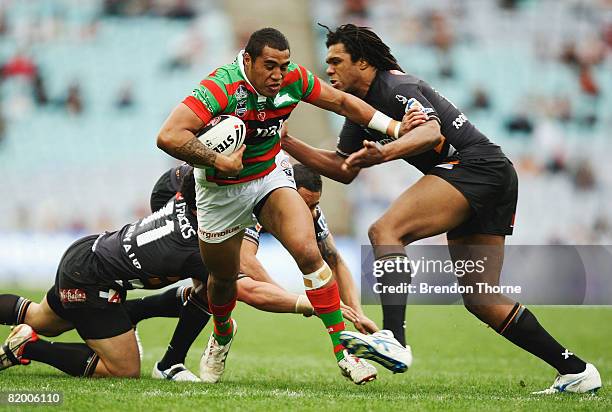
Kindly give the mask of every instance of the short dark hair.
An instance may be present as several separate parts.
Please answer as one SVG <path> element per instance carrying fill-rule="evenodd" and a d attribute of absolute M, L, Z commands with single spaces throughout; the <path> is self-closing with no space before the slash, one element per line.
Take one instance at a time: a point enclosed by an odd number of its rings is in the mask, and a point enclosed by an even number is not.
<path fill-rule="evenodd" d="M 381 38 L 368 27 L 357 26 L 353 24 L 345 24 L 338 27 L 333 31 L 328 27 L 319 23 L 319 25 L 327 30 L 326 39 L 326 47 L 337 44 L 342 43 L 354 63 L 362 59 L 379 70 L 402 70 L 395 57 L 391 54 L 390 49 L 381 39 Z"/>
<path fill-rule="evenodd" d="M 253 60 L 260 56 L 265 46 L 268 46 L 274 49 L 283 51 L 284 50 L 290 50 L 289 42 L 285 36 L 279 30 L 272 28 L 263 28 L 252 33 L 245 47 L 245 51 L 250 55 Z"/>
<path fill-rule="evenodd" d="M 313 170 L 302 164 L 297 164 L 293 165 L 294 176 L 297 188 L 302 187 L 310 191 L 315 192 L 322 192 L 322 182 L 321 175 Z"/>
<path fill-rule="evenodd" d="M 193 169 L 191 169 L 184 175 L 182 183 L 181 182 L 180 192 L 182 196 L 186 203 L 189 210 L 197 210 L 196 202 L 195 179 Z"/>

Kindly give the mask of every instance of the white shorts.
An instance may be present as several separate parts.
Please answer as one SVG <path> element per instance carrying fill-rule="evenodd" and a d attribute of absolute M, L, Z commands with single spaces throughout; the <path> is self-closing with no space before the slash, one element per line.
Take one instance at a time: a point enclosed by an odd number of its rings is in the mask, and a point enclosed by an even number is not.
<path fill-rule="evenodd" d="M 285 154 L 281 151 L 276 158 L 277 167 L 270 173 L 264 177 L 247 182 L 223 186 L 213 185 L 205 181 L 205 173 L 203 169 L 194 169 L 196 181 L 196 196 L 198 227 L 198 237 L 205 243 L 219 243 L 230 238 L 245 228 L 254 226 L 257 222 L 252 209 L 273 190 L 284 187 L 296 189 L 292 168 Z"/>

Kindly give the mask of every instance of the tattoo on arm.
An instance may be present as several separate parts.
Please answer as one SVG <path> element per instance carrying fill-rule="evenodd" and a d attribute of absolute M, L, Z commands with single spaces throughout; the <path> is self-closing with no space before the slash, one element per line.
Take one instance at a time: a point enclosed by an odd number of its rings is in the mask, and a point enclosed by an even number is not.
<path fill-rule="evenodd" d="M 317 242 L 321 255 L 325 262 L 329 265 L 332 270 L 336 268 L 339 261 L 339 257 L 338 252 L 334 244 L 330 241 L 330 237 L 328 237 L 323 240 Z"/>
<path fill-rule="evenodd" d="M 205 146 L 195 137 L 195 136 L 183 145 L 172 150 L 170 154 L 175 157 L 185 161 L 193 165 L 201 165 L 214 167 L 217 156 L 217 153 Z"/>

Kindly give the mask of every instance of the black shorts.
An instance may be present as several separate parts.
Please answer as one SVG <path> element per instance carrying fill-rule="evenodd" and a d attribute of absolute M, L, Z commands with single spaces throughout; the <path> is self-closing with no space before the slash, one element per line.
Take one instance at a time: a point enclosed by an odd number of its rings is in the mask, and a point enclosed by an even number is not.
<path fill-rule="evenodd" d="M 54 287 L 47 293 L 47 300 L 50 306 L 58 316 L 73 323 L 80 336 L 84 339 L 102 339 L 120 335 L 131 329 L 132 325 L 129 316 L 122 304 L 126 297 L 126 291 L 118 288 L 100 283 L 98 274 L 103 270 L 100 262 L 91 249 L 98 235 L 91 235 L 78 240 L 70 246 L 64 254 L 59 264 Z"/>
<path fill-rule="evenodd" d="M 430 170 L 427 174 L 435 175 L 447 181 L 462 193 L 468 201 L 473 212 L 469 219 L 447 233 L 448 239 L 454 239 L 474 234 L 511 235 L 513 231 L 518 195 L 518 178 L 511 161 L 505 157 L 498 156 L 493 158 L 477 158 L 463 159 L 459 157 L 450 158 Z"/>
<path fill-rule="evenodd" d="M 154 212 L 162 208 L 172 197 L 176 195 L 177 189 L 173 184 L 170 175 L 174 169 L 171 170 L 163 174 L 158 180 L 154 186 L 150 198 L 150 203 L 151 211 Z"/>

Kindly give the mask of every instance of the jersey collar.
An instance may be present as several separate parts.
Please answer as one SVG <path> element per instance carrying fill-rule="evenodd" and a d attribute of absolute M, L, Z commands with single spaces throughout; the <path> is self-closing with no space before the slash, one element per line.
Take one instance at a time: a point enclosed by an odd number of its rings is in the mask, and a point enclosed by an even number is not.
<path fill-rule="evenodd" d="M 245 73 L 244 67 L 244 63 L 243 58 L 245 50 L 241 50 L 238 54 L 237 59 L 238 66 L 241 74 L 242 76 L 245 80 L 247 84 L 247 89 L 252 92 L 256 94 L 258 103 L 262 103 L 266 101 L 267 97 L 260 94 L 257 91 L 250 82 L 248 78 Z"/>

